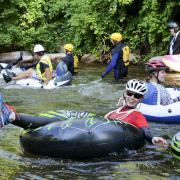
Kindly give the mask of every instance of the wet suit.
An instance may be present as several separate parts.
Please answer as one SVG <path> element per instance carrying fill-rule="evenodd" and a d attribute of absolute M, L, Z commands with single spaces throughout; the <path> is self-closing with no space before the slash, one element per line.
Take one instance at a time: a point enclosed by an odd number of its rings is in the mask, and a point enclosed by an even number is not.
<path fill-rule="evenodd" d="M 145 140 L 151 143 L 152 143 L 152 138 L 153 138 L 150 131 L 149 125 L 146 119 L 143 115 L 142 113 L 131 107 L 121 107 L 117 109 L 113 111 L 112 111 L 105 115 L 105 118 L 107 118 L 111 120 L 118 119 L 133 125 L 140 129 L 143 133 Z"/>
<path fill-rule="evenodd" d="M 122 48 L 123 48 L 125 44 L 123 42 L 119 42 L 121 43 L 118 43 L 112 51 L 111 55 L 112 57 L 111 61 L 106 69 L 107 70 L 103 73 L 102 74 L 102 78 L 103 78 L 114 69 L 114 79 L 117 80 L 122 79 L 127 76 L 128 72 L 128 68 L 124 66 L 126 65 L 124 63 L 122 56 L 123 58 L 123 53 Z"/>
<path fill-rule="evenodd" d="M 67 66 L 68 70 L 72 75 L 74 72 L 74 58 L 72 53 L 67 53 L 66 57 L 64 58 L 63 59 L 64 62 Z"/>

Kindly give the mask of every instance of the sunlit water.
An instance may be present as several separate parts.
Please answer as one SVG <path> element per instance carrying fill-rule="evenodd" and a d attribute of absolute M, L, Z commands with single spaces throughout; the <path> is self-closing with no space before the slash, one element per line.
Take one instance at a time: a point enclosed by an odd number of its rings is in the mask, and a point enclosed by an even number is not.
<path fill-rule="evenodd" d="M 14 179 L 19 180 L 30 179 L 34 180 L 51 179 L 104 179 L 131 179 L 135 180 L 144 179 L 180 179 L 180 163 L 172 157 L 169 152 L 148 144 L 142 149 L 138 151 L 131 151 L 126 154 L 115 155 L 110 157 L 80 161 L 64 160 L 56 158 L 51 158 L 39 156 L 28 155 L 23 153 L 19 144 L 19 135 L 21 132 L 21 128 L 11 125 L 9 125 L 0 130 L 0 179 Z M 105 67 L 99 64 L 97 65 L 81 65 L 81 69 L 79 75 L 73 79 L 73 85 L 52 90 L 21 89 L 17 88 L 13 89 L 9 89 L 2 80 L 0 80 L 1 86 L 1 91 L 6 97 L 7 103 L 16 107 L 17 112 L 31 114 L 36 114 L 50 110 L 70 109 L 92 112 L 102 115 L 115 108 L 119 96 L 122 95 L 125 83 L 120 84 L 110 83 L 111 79 L 113 79 L 112 74 L 108 75 L 102 82 L 100 76 Z M 153 134 L 162 136 L 170 142 L 173 135 L 178 131 L 180 131 L 180 125 L 169 125 L 152 123 L 151 125 Z M 138 78 L 143 79 L 146 77 L 142 67 L 138 66 L 131 66 L 129 70 L 129 78 Z M 167 79 L 167 84 L 176 85 L 180 82 L 177 77 L 180 77 L 179 74 L 169 73 Z"/>

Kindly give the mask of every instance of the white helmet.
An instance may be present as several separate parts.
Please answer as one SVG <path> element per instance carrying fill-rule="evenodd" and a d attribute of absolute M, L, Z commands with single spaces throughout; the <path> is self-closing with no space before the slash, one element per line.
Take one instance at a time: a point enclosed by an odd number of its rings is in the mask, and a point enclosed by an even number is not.
<path fill-rule="evenodd" d="M 42 52 L 45 51 L 44 47 L 40 44 L 36 44 L 38 45 L 35 45 L 34 49 L 34 53 Z"/>
<path fill-rule="evenodd" d="M 145 83 L 143 81 L 135 79 L 131 79 L 133 80 L 129 80 L 126 85 L 126 90 L 127 90 L 143 95 L 145 95 L 147 91 L 147 87 Z"/>

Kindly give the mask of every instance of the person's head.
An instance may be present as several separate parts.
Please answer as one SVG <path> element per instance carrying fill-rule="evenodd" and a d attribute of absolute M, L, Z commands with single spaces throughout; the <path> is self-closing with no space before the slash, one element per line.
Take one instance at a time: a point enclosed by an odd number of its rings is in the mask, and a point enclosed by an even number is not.
<path fill-rule="evenodd" d="M 64 45 L 64 50 L 65 48 L 66 53 L 72 53 L 74 49 L 74 46 L 71 44 L 69 43 Z"/>
<path fill-rule="evenodd" d="M 169 28 L 171 35 L 173 35 L 179 31 L 179 24 L 178 23 L 174 21 L 170 21 L 169 23 L 168 21 L 167 27 Z"/>
<path fill-rule="evenodd" d="M 179 132 L 175 134 L 172 140 L 171 145 L 171 149 L 172 155 L 176 158 L 180 160 L 180 132 Z"/>
<path fill-rule="evenodd" d="M 44 55 L 44 51 L 45 51 L 44 47 L 40 44 L 38 44 L 34 46 L 34 50 L 33 50 L 35 57 L 39 58 L 40 57 Z"/>
<path fill-rule="evenodd" d="M 150 81 L 155 81 L 156 83 L 160 83 L 165 81 L 166 71 L 168 69 L 166 65 L 161 61 L 163 60 L 150 60 L 146 63 L 145 64 L 147 73 L 148 71 Z"/>
<path fill-rule="evenodd" d="M 147 87 L 145 83 L 145 82 L 142 81 L 137 79 L 132 79 L 127 82 L 126 87 L 124 94 L 125 105 L 129 107 L 136 107 L 138 103 L 140 103 L 147 91 Z"/>
<path fill-rule="evenodd" d="M 110 39 L 113 44 L 117 44 L 119 42 L 123 40 L 123 38 L 122 34 L 118 33 L 113 33 L 110 35 Z"/>

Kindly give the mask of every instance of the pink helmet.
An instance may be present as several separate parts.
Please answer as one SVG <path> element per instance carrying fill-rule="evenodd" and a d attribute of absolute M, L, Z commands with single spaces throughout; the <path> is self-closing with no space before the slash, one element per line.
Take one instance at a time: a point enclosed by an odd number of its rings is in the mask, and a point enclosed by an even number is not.
<path fill-rule="evenodd" d="M 145 63 L 146 67 L 146 71 L 148 71 L 150 73 L 157 71 L 169 69 L 168 68 L 162 61 L 163 60 L 149 60 L 149 61 Z"/>

